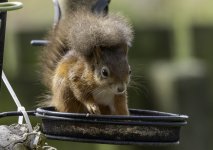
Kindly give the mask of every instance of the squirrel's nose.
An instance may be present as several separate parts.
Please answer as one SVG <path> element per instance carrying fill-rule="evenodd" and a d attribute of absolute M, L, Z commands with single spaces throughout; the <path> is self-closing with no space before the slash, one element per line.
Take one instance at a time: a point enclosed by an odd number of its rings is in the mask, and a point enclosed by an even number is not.
<path fill-rule="evenodd" d="M 125 91 L 125 87 L 122 85 L 121 85 L 117 87 L 117 92 L 119 93 L 123 93 Z"/>
<path fill-rule="evenodd" d="M 117 90 L 118 93 L 122 93 L 124 90 L 124 88 L 122 87 L 118 87 Z"/>

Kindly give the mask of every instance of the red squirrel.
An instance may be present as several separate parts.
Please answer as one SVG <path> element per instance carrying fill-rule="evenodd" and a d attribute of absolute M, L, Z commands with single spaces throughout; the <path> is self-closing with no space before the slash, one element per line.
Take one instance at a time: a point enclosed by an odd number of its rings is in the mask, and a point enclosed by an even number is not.
<path fill-rule="evenodd" d="M 63 112 L 82 113 L 86 113 L 108 115 L 129 115 L 127 96 L 127 87 L 130 80 L 131 70 L 128 60 L 128 49 L 131 44 L 133 37 L 132 27 L 124 17 L 120 15 L 110 14 L 106 16 L 96 15 L 87 11 L 78 11 L 65 18 L 62 18 L 57 26 L 53 30 L 48 37 L 49 43 L 42 52 L 41 64 L 42 68 L 41 72 L 44 85 L 46 85 L 50 92 L 50 97 L 45 101 L 46 105 L 55 107 L 57 111 Z"/>

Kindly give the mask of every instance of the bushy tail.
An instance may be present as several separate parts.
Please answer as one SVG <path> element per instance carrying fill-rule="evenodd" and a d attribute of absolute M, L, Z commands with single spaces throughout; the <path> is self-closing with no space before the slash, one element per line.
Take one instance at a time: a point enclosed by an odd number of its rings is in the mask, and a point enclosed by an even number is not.
<path fill-rule="evenodd" d="M 50 43 L 42 49 L 40 56 L 40 65 L 41 69 L 40 74 L 41 72 L 41 78 L 43 83 L 46 87 L 51 88 L 51 80 L 53 76 L 53 73 L 56 67 L 58 62 L 60 62 L 60 61 L 65 54 L 67 53 L 68 49 L 66 46 L 66 44 L 65 35 L 63 30 L 59 30 L 56 28 L 49 32 L 47 39 Z"/>

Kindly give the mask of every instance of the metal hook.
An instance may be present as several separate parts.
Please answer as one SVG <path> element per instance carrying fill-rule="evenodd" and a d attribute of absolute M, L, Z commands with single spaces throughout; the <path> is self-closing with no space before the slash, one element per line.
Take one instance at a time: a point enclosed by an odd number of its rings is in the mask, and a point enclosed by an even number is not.
<path fill-rule="evenodd" d="M 97 3 L 92 7 L 92 11 L 95 13 L 99 14 L 104 13 L 102 14 L 107 15 L 108 11 L 108 6 L 111 0 L 97 0 Z M 58 0 L 53 0 L 54 6 L 54 28 L 57 25 L 60 20 L 61 16 L 61 11 Z M 32 40 L 31 43 L 31 45 L 36 46 L 44 46 L 48 44 L 49 42 L 50 41 L 42 40 Z"/>
<path fill-rule="evenodd" d="M 99 14 L 103 13 L 104 15 L 108 14 L 108 6 L 111 0 L 98 0 L 96 4 L 94 5 L 92 9 L 93 11 L 94 12 L 98 14 Z"/>

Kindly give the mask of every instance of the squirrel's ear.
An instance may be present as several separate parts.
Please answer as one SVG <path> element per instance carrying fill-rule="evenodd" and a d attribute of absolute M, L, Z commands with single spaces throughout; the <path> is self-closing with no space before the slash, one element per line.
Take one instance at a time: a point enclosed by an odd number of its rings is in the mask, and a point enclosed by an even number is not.
<path fill-rule="evenodd" d="M 98 64 L 100 62 L 101 56 L 101 48 L 98 46 L 97 45 L 94 49 L 93 54 L 93 58 L 95 63 Z"/>

